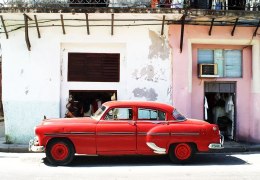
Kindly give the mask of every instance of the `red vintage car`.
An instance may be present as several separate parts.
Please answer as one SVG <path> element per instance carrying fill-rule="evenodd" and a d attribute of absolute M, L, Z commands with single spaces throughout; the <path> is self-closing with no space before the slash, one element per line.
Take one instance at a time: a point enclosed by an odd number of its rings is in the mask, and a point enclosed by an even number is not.
<path fill-rule="evenodd" d="M 173 106 L 161 103 L 155 102 L 125 101 L 112 101 L 104 103 L 96 112 L 92 117 L 71 118 L 49 119 L 44 119 L 41 124 L 35 128 L 36 137 L 29 142 L 29 150 L 36 152 L 45 152 L 49 162 L 55 165 L 68 165 L 73 159 L 75 154 L 98 155 L 149 155 L 168 154 L 170 159 L 174 162 L 186 162 L 190 160 L 196 152 L 206 152 L 212 149 L 222 149 L 224 140 L 220 133 L 218 126 L 214 124 L 210 124 L 202 120 L 188 119 L 179 113 Z"/>

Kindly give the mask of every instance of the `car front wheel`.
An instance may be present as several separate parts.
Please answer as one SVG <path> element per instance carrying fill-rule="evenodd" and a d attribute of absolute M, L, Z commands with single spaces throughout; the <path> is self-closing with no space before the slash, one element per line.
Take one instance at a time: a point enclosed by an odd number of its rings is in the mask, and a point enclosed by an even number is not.
<path fill-rule="evenodd" d="M 74 157 L 75 152 L 73 144 L 68 140 L 64 139 L 57 139 L 52 141 L 47 145 L 46 150 L 46 156 L 49 162 L 54 165 L 61 165 L 61 166 L 69 164 L 73 159 Z"/>
<path fill-rule="evenodd" d="M 177 163 L 185 163 L 191 160 L 195 152 L 195 149 L 193 145 L 188 143 L 177 143 L 179 144 L 175 144 L 171 145 L 171 146 L 169 150 L 169 157 L 172 162 Z"/>

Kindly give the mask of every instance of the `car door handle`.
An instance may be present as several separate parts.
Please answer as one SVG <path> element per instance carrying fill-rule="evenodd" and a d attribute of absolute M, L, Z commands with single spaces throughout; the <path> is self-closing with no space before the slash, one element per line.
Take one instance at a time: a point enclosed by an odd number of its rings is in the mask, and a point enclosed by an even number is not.
<path fill-rule="evenodd" d="M 153 124 L 166 124 L 166 122 L 164 121 L 152 121 Z"/>
<path fill-rule="evenodd" d="M 136 122 L 134 121 L 128 121 L 128 125 L 129 124 L 133 126 L 137 125 L 136 124 Z"/>

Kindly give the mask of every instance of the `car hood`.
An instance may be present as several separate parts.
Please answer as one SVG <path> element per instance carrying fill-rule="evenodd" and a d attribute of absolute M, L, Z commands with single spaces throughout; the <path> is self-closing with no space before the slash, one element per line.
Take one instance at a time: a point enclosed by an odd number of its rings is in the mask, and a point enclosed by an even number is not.
<path fill-rule="evenodd" d="M 97 123 L 97 120 L 93 119 L 89 117 L 83 117 L 79 118 L 65 118 L 49 119 L 44 119 L 41 124 L 42 125 L 61 125 L 59 124 L 65 125 L 74 124 L 78 124 L 85 123 L 83 124 L 90 123 Z"/>

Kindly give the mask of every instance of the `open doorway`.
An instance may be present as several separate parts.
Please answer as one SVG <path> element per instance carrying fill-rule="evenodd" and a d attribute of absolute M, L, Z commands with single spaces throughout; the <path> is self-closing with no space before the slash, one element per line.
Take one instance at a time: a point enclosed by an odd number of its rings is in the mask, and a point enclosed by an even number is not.
<path fill-rule="evenodd" d="M 117 91 L 115 90 L 86 90 L 88 91 L 80 90 L 70 90 L 69 93 L 69 99 L 67 104 L 66 105 L 66 109 L 67 109 L 65 117 L 88 117 L 92 115 L 102 104 L 102 103 L 113 100 L 117 100 Z"/>
<path fill-rule="evenodd" d="M 220 129 L 222 135 L 224 135 L 226 139 L 233 140 L 235 139 L 235 134 L 236 116 L 235 112 L 236 108 L 236 83 L 234 82 L 205 82 L 205 89 L 204 93 L 205 97 L 204 100 L 204 120 L 208 121 L 209 123 L 213 123 L 218 125 Z"/>

